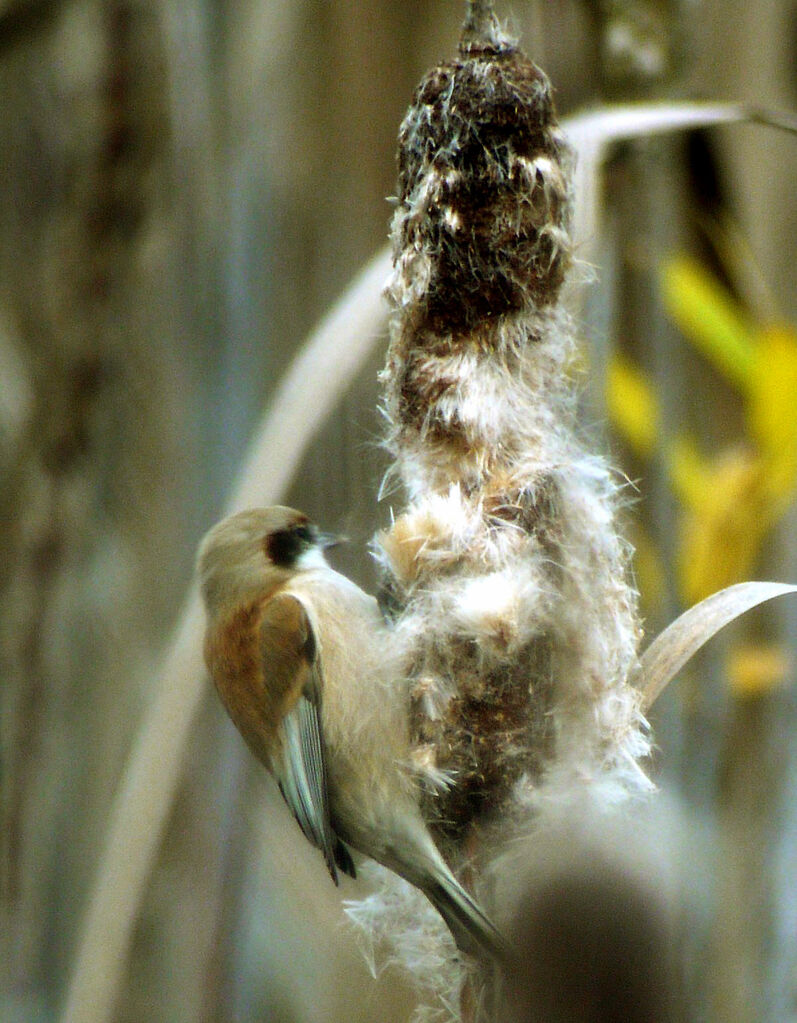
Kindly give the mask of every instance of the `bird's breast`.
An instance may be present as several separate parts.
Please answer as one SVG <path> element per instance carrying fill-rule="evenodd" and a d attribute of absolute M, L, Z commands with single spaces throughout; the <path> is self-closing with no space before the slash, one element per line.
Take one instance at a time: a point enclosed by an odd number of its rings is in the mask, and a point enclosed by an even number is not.
<path fill-rule="evenodd" d="M 322 720 L 334 789 L 340 782 L 348 791 L 358 794 L 379 785 L 383 774 L 395 778 L 396 763 L 407 758 L 407 739 L 406 672 L 393 630 L 383 622 L 376 601 L 344 577 L 331 571 L 293 582 L 291 589 L 306 605 L 316 635 L 323 682 L 322 701 Z"/>

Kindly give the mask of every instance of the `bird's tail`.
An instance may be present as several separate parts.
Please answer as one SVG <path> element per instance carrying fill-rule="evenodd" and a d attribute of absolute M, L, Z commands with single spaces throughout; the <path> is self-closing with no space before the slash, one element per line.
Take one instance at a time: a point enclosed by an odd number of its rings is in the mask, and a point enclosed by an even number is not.
<path fill-rule="evenodd" d="M 465 953 L 479 957 L 486 955 L 500 962 L 507 962 L 510 946 L 473 897 L 469 895 L 452 874 L 447 872 L 424 887 L 424 892 L 444 919 L 451 932 L 458 947 Z"/>

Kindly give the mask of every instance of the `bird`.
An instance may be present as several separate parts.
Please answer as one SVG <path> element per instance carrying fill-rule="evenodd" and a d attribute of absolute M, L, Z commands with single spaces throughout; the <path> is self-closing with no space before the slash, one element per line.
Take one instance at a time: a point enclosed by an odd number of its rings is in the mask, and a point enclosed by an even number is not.
<path fill-rule="evenodd" d="M 281 505 L 238 512 L 215 525 L 200 543 L 196 568 L 207 618 L 204 646 L 205 662 L 225 708 L 256 758 L 270 770 L 306 838 L 322 852 L 332 880 L 338 884 L 338 871 L 355 878 L 356 871 L 350 848 L 377 861 L 422 891 L 444 919 L 460 951 L 501 961 L 508 951 L 502 934 L 454 875 L 431 836 L 421 812 L 417 784 L 406 765 L 409 759 L 408 691 L 389 624 L 383 619 L 375 599 L 327 563 L 324 553 L 337 539 L 322 532 L 304 513 Z"/>

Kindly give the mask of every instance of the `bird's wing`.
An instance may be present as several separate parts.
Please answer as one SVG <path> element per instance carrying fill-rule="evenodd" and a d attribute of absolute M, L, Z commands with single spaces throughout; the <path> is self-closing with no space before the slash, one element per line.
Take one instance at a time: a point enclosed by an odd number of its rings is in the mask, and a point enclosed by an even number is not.
<path fill-rule="evenodd" d="M 348 851 L 335 833 L 331 821 L 326 758 L 321 719 L 321 706 L 323 686 L 322 667 L 317 640 L 307 611 L 299 599 L 291 595 L 284 594 L 273 598 L 265 607 L 260 627 L 260 640 L 267 686 L 281 700 L 283 711 L 280 724 L 281 756 L 273 765 L 282 794 L 308 840 L 322 851 L 333 880 L 338 883 L 336 866 L 354 876 L 354 868 Z"/>

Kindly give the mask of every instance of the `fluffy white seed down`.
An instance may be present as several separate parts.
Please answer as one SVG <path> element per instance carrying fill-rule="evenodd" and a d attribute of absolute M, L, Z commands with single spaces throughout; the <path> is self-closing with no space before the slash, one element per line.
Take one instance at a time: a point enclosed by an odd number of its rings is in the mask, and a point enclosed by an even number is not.
<path fill-rule="evenodd" d="M 400 609 L 393 631 L 398 652 L 409 667 L 408 690 L 417 742 L 410 766 L 428 794 L 425 810 L 456 864 L 484 877 L 503 849 L 542 826 L 553 808 L 577 807 L 585 794 L 605 811 L 652 789 L 640 763 L 651 746 L 636 690 L 630 685 L 640 635 L 636 595 L 628 580 L 628 548 L 615 528 L 619 484 L 602 458 L 590 452 L 577 431 L 577 395 L 568 371 L 576 346 L 573 326 L 555 300 L 570 248 L 567 229 L 570 159 L 554 121 L 544 126 L 547 140 L 533 157 L 513 152 L 511 139 L 490 166 L 490 188 L 515 189 L 525 181 L 526 197 L 493 203 L 501 219 L 492 233 L 510 239 L 494 251 L 519 278 L 523 307 L 488 315 L 465 332 L 457 308 L 430 316 L 453 247 L 464 244 L 462 273 L 483 258 L 484 248 L 466 248 L 473 225 L 450 197 L 463 189 L 462 173 L 450 166 L 461 140 L 455 135 L 435 153 L 424 143 L 437 112 L 422 104 L 411 109 L 402 127 L 402 144 L 422 165 L 393 217 L 394 272 L 387 290 L 394 310 L 384 382 L 388 443 L 407 502 L 375 544 L 389 589 Z M 404 965 L 429 995 L 426 1019 L 459 1019 L 458 997 L 465 975 L 447 933 L 419 895 L 401 882 L 384 877 L 376 893 L 348 909 L 374 942 L 392 945 L 388 958 Z M 487 97 L 499 91 L 506 63 L 477 60 L 470 72 Z M 512 885 L 502 885 L 501 903 L 486 907 L 500 920 L 512 914 Z M 466 803 L 474 781 L 484 778 L 484 799 Z M 548 85 L 542 75 L 533 87 L 544 110 Z M 527 242 L 532 256 L 518 269 L 512 258 Z M 550 268 L 552 293 L 535 300 Z M 426 216 L 438 216 L 436 229 L 423 227 Z M 523 217 L 523 236 L 511 237 Z M 445 111 L 452 90 L 439 100 Z"/>
<path fill-rule="evenodd" d="M 450 934 L 443 921 L 422 893 L 390 871 L 371 861 L 363 865 L 361 875 L 373 892 L 363 899 L 348 901 L 345 905 L 346 913 L 355 926 L 358 939 L 368 966 L 375 979 L 387 968 L 398 968 L 411 976 L 419 995 L 419 1003 L 408 1023 L 461 1023 L 460 1000 L 466 975 Z"/>

